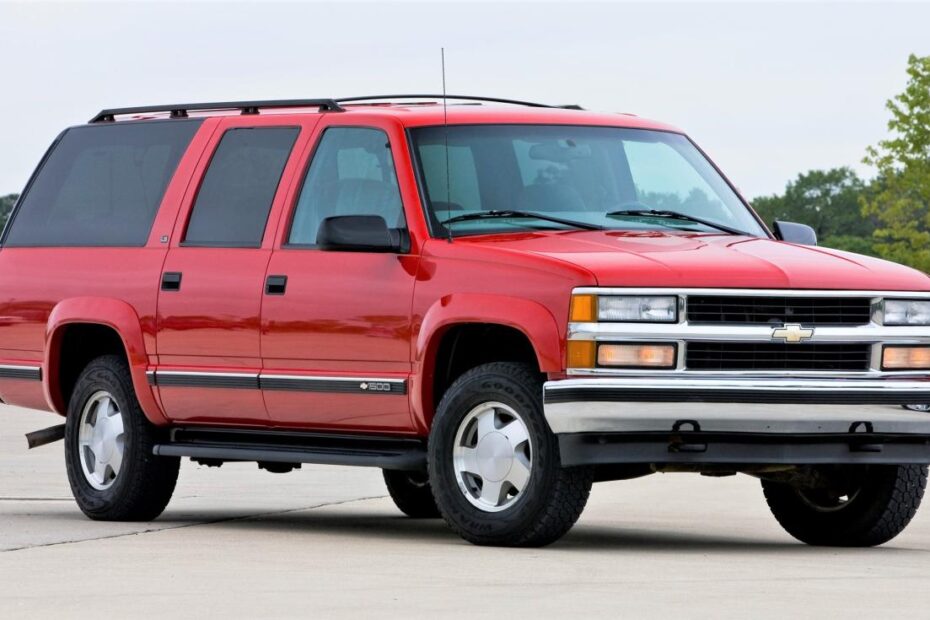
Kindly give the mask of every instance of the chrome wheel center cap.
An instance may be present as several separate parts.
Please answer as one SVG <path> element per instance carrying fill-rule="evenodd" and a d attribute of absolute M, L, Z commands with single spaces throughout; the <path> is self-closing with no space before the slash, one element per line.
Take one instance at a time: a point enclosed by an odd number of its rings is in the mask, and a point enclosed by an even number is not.
<path fill-rule="evenodd" d="M 99 391 L 92 395 L 83 408 L 79 422 L 78 441 L 77 448 L 82 470 L 89 485 L 96 490 L 105 490 L 114 484 L 122 466 L 126 440 L 124 421 L 118 405 L 112 395 L 104 391 Z"/>
<path fill-rule="evenodd" d="M 480 404 L 467 413 L 460 424 L 454 441 L 452 459 L 458 485 L 467 501 L 482 511 L 493 512 L 505 510 L 517 502 L 530 482 L 533 462 L 533 446 L 526 423 L 518 412 L 506 404 L 492 401 Z"/>
<path fill-rule="evenodd" d="M 99 460 L 105 463 L 110 461 L 114 452 L 115 444 L 110 438 L 110 418 L 106 416 L 100 416 L 93 427 L 93 431 L 91 445 L 94 453 Z"/>
<path fill-rule="evenodd" d="M 512 467 L 514 456 L 514 449 L 507 437 L 500 433 L 494 432 L 487 435 L 480 440 L 477 446 L 477 454 L 480 472 L 483 479 L 493 481 L 499 481 L 503 480 Z"/>

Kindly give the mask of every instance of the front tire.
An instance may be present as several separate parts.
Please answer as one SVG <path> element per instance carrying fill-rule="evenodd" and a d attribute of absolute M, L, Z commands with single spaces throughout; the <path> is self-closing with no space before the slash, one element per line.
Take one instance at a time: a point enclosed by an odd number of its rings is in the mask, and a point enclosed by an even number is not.
<path fill-rule="evenodd" d="M 905 529 L 919 507 L 927 481 L 928 467 L 919 465 L 872 465 L 817 468 L 821 483 L 815 486 L 804 487 L 766 480 L 762 481 L 763 492 L 773 515 L 786 531 L 797 539 L 810 545 L 848 547 L 864 547 L 880 545 L 891 540 Z"/>
<path fill-rule="evenodd" d="M 499 362 L 482 365 L 465 373 L 448 389 L 439 405 L 429 439 L 429 475 L 436 502 L 447 523 L 464 539 L 475 544 L 520 547 L 537 547 L 552 543 L 566 534 L 579 517 L 588 499 L 594 472 L 588 467 L 565 468 L 561 466 L 558 440 L 546 424 L 542 404 L 542 380 L 538 372 L 523 364 Z"/>
<path fill-rule="evenodd" d="M 78 378 L 69 403 L 65 434 L 65 453 L 67 472 L 73 495 L 82 512 L 91 519 L 106 521 L 150 521 L 161 514 L 172 496 L 178 476 L 180 459 L 176 457 L 159 457 L 151 453 L 162 433 L 145 418 L 134 392 L 128 364 L 120 356 L 108 355 L 96 359 L 87 366 Z"/>

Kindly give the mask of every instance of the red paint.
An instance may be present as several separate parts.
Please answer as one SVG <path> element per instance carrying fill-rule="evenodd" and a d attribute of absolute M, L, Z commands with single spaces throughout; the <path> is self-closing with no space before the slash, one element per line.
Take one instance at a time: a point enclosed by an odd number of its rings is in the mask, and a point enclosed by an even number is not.
<path fill-rule="evenodd" d="M 57 385 L 62 329 L 79 322 L 110 326 L 120 337 L 130 362 L 135 387 L 147 416 L 158 425 L 173 421 L 426 434 L 435 408 L 430 386 L 439 340 L 450 327 L 466 322 L 496 323 L 516 328 L 529 338 L 541 369 L 554 377 L 562 373 L 570 291 L 579 286 L 727 287 L 930 290 L 930 280 L 923 274 L 886 262 L 824 249 L 794 246 L 770 240 L 695 233 L 574 231 L 502 234 L 446 240 L 429 238 L 405 135 L 406 127 L 441 124 L 441 106 L 352 106 L 348 112 L 320 114 L 312 110 L 276 110 L 249 117 L 231 113 L 191 114 L 207 117 L 172 178 L 145 248 L 0 248 L 0 365 L 42 368 L 43 382 L 0 377 L 0 399 L 13 404 L 63 412 L 63 398 Z M 386 131 L 394 159 L 411 239 L 410 251 L 406 255 L 345 253 L 286 247 L 283 243 L 305 170 L 322 130 L 338 125 L 376 127 Z M 199 182 L 224 131 L 230 127 L 297 125 L 301 130 L 274 199 L 261 248 L 237 249 L 183 247 L 181 241 Z M 408 396 L 393 395 L 149 386 L 145 373 L 154 369 L 296 376 L 407 379 Z M 638 117 L 559 110 L 456 106 L 449 109 L 449 123 L 581 124 L 675 130 Z M 285 296 L 263 295 L 266 275 L 288 275 Z M 166 270 L 183 273 L 180 292 L 161 292 L 158 285 Z"/>

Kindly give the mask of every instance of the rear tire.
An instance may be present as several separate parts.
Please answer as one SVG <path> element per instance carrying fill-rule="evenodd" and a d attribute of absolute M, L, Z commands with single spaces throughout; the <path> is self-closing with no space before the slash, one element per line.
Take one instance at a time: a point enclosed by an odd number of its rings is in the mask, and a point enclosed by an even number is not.
<path fill-rule="evenodd" d="M 428 473 L 422 472 L 383 470 L 384 479 L 390 495 L 396 506 L 409 517 L 419 519 L 437 518 L 441 516 L 430 487 Z"/>
<path fill-rule="evenodd" d="M 875 465 L 871 466 L 851 466 L 819 469 L 837 482 L 825 487 L 803 488 L 782 483 L 763 480 L 762 484 L 764 495 L 774 516 L 786 531 L 800 541 L 818 546 L 859 547 L 880 545 L 891 540 L 906 528 L 919 507 L 927 481 L 928 467 L 919 465 Z"/>
<path fill-rule="evenodd" d="M 180 459 L 176 457 L 160 457 L 152 454 L 153 447 L 162 437 L 163 432 L 147 420 L 135 395 L 128 365 L 121 356 L 107 355 L 93 360 L 79 376 L 69 403 L 65 434 L 65 454 L 68 477 L 75 500 L 85 515 L 94 520 L 111 521 L 150 521 L 161 514 L 172 496 L 178 476 Z"/>
<path fill-rule="evenodd" d="M 562 468 L 558 440 L 546 424 L 542 403 L 542 379 L 539 373 L 527 365 L 501 362 L 482 365 L 462 374 L 446 392 L 438 408 L 429 439 L 429 475 L 436 502 L 447 523 L 464 539 L 475 544 L 517 547 L 537 547 L 552 543 L 567 533 L 579 517 L 588 499 L 594 472 L 590 467 Z"/>

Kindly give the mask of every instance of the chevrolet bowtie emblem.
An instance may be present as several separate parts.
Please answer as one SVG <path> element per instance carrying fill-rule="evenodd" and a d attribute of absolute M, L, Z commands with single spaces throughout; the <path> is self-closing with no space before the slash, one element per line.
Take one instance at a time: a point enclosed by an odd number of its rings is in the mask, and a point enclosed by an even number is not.
<path fill-rule="evenodd" d="M 798 324 L 788 324 L 781 328 L 774 329 L 771 336 L 773 340 L 782 340 L 787 343 L 798 343 L 811 338 L 814 334 L 814 328 L 804 328 Z"/>

